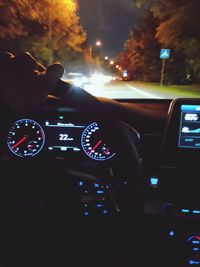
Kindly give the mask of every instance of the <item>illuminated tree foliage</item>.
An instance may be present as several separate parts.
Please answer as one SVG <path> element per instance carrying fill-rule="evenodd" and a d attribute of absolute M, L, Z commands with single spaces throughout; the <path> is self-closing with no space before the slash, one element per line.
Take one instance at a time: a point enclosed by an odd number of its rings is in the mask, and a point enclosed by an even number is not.
<path fill-rule="evenodd" d="M 167 61 L 166 72 L 167 82 L 172 83 L 200 83 L 200 30 L 200 15 L 199 17 L 200 4 L 200 0 L 151 0 L 133 0 L 138 8 L 145 8 L 151 12 L 152 16 L 152 22 L 150 20 L 148 26 L 146 23 L 146 19 L 149 11 L 145 14 L 144 18 L 138 26 L 134 28 L 129 39 L 125 43 L 124 53 L 128 53 L 128 59 L 126 68 L 129 68 L 133 73 L 138 70 L 138 79 L 144 80 L 146 76 L 145 74 L 152 69 L 152 73 L 148 79 L 151 80 L 157 77 L 157 81 L 159 81 L 159 75 L 156 75 L 157 70 L 156 65 L 159 66 L 159 51 L 155 48 L 170 48 L 172 53 L 170 60 Z M 152 23 L 156 20 L 156 24 Z M 155 57 L 151 57 L 152 54 Z"/>
<path fill-rule="evenodd" d="M 0 48 L 6 50 L 10 50 L 14 52 L 29 51 L 45 62 L 66 58 L 72 55 L 80 54 L 82 51 L 82 46 L 86 39 L 86 35 L 79 23 L 79 17 L 77 13 L 77 4 L 75 0 L 0 0 Z"/>
<path fill-rule="evenodd" d="M 184 0 L 175 1 L 169 0 L 164 0 L 154 4 L 153 8 L 154 15 L 159 18 L 160 24 L 157 30 L 156 37 L 163 46 L 171 48 L 174 54 L 171 62 L 176 61 L 176 57 L 182 57 L 183 61 L 179 66 L 180 71 L 185 72 L 185 78 L 192 82 L 199 83 L 200 81 L 200 30 L 200 18 L 199 14 L 200 6 L 200 1 L 196 0 L 192 0 L 188 1 Z M 185 80 L 183 76 L 183 81 Z"/>
<path fill-rule="evenodd" d="M 119 55 L 118 61 L 121 66 L 125 69 L 127 69 L 132 78 L 138 80 L 148 81 L 155 82 L 159 79 L 160 73 L 160 63 L 159 56 L 160 46 L 158 42 L 155 37 L 156 31 L 156 27 L 158 26 L 157 19 L 153 16 L 152 12 L 148 12 L 142 21 L 140 25 L 133 30 L 129 39 L 125 43 L 124 48 L 124 52 Z"/>

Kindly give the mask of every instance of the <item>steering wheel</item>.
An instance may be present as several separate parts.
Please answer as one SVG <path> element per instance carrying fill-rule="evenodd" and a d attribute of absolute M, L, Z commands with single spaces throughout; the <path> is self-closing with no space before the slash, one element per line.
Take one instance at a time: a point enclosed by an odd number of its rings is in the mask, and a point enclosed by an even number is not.
<path fill-rule="evenodd" d="M 134 241 L 137 236 L 131 234 L 126 226 L 128 221 L 132 227 L 143 212 L 143 184 L 141 168 L 141 162 L 135 144 L 128 131 L 114 114 L 110 112 L 107 106 L 102 102 L 82 89 L 72 87 L 64 81 L 60 81 L 51 93 L 56 97 L 47 99 L 43 106 L 35 109 L 43 111 L 46 106 L 56 107 L 63 106 L 81 110 L 82 117 L 87 116 L 100 123 L 104 132 L 106 139 L 113 148 L 117 155 L 115 164 L 108 160 L 104 163 L 99 163 L 91 160 L 89 164 L 56 157 L 36 157 L 29 159 L 1 159 L 0 206 L 5 204 L 8 209 L 1 209 L 1 228 L 5 230 L 1 237 L 3 245 L 2 250 L 3 256 L 12 249 L 20 259 L 25 262 L 23 266 L 30 266 L 30 259 L 34 259 L 37 247 L 37 257 L 41 258 L 40 252 L 51 262 L 51 254 L 57 264 L 59 259 L 62 264 L 66 254 L 65 247 L 60 245 L 69 240 L 70 249 L 67 255 L 68 259 L 77 260 L 78 244 L 81 257 L 85 257 L 89 249 L 88 259 L 90 259 L 90 266 L 94 266 L 92 261 L 97 259 L 100 248 L 103 255 L 96 266 L 118 266 L 113 261 L 118 262 L 120 267 L 124 262 L 124 258 L 118 259 L 122 252 L 120 244 L 127 242 L 127 235 Z M 92 224 L 79 229 L 80 219 L 77 215 L 80 211 L 79 193 L 74 189 L 74 185 L 80 177 L 88 181 L 97 182 L 105 186 L 115 209 L 113 216 L 107 216 L 102 219 L 107 218 L 105 228 L 100 220 L 94 216 Z M 2 102 L 1 107 L 0 120 L 2 124 L 6 125 L 12 116 Z M 126 223 L 121 226 L 110 224 L 110 220 L 117 222 L 122 219 Z M 50 209 L 46 208 L 46 202 L 35 204 L 42 199 L 47 200 Z M 0 131 L 0 136 L 6 136 L 5 132 Z M 22 246 L 18 245 L 19 240 L 23 240 Z M 35 216 L 34 211 L 39 212 L 39 216 Z M 63 251 L 63 255 L 59 257 L 60 251 Z M 6 217 L 2 214 L 6 210 Z M 63 229 L 68 230 L 65 235 Z M 77 263 L 73 266 L 82 266 Z M 10 214 L 10 209 L 15 213 Z M 45 210 L 49 212 L 47 217 Z M 21 216 L 17 220 L 19 212 Z M 101 229 L 98 235 L 97 229 Z M 26 253 L 27 259 L 23 258 Z M 104 264 L 105 258 L 108 263 Z M 30 250 L 27 244 L 32 247 Z M 102 235 L 102 231 L 107 234 Z"/>
<path fill-rule="evenodd" d="M 61 80 L 57 85 L 52 94 L 64 100 L 65 104 L 74 108 L 81 109 L 84 114 L 89 114 L 90 118 L 99 122 L 103 129 L 103 133 L 112 147 L 114 147 L 118 155 L 118 164 L 119 168 L 117 171 L 114 166 L 111 166 L 112 161 L 101 165 L 99 169 L 95 163 L 95 169 L 91 169 L 91 173 L 86 172 L 85 177 L 96 177 L 98 182 L 102 182 L 97 177 L 102 177 L 101 173 L 103 172 L 105 179 L 102 181 L 111 186 L 113 197 L 119 212 L 125 213 L 129 216 L 140 214 L 143 212 L 143 183 L 141 166 L 141 162 L 134 141 L 131 137 L 128 130 L 108 108 L 104 103 L 82 89 L 72 86 Z M 120 199 L 123 203 L 118 203 L 118 194 L 120 195 Z M 80 166 L 76 165 L 75 174 Z M 120 176 L 117 172 L 121 169 Z"/>
<path fill-rule="evenodd" d="M 49 191 L 45 196 L 56 209 L 65 207 L 66 201 L 76 203 L 76 209 L 80 208 L 76 199 L 77 195 L 70 194 L 71 186 L 66 199 L 66 191 L 62 189 L 69 187 L 69 181 L 74 181 L 74 178 L 81 178 L 102 184 L 108 189 L 116 214 L 125 214 L 129 216 L 141 213 L 143 207 L 141 163 L 134 142 L 131 138 L 127 130 L 114 114 L 109 111 L 106 105 L 93 96 L 81 89 L 71 86 L 67 83 L 61 80 L 51 93 L 56 97 L 55 100 L 48 100 L 47 103 L 51 102 L 58 106 L 61 105 L 76 108 L 82 111 L 84 116 L 89 116 L 94 120 L 99 122 L 109 143 L 115 150 L 118 155 L 117 171 L 110 161 L 98 164 L 97 162 L 91 163 L 86 165 L 81 162 L 73 162 L 69 160 L 55 157 L 42 160 L 41 159 L 19 160 L 5 160 L 0 169 L 7 174 L 0 179 L 0 192 L 2 200 L 9 200 L 9 203 L 16 200 L 21 200 L 21 205 L 26 207 L 26 200 L 31 201 L 44 197 L 43 193 Z"/>

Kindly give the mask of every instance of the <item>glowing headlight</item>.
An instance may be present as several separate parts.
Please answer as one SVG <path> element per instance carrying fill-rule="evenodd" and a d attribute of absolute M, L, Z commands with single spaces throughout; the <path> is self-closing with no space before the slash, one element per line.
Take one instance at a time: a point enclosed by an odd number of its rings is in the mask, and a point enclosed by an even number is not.
<path fill-rule="evenodd" d="M 93 74 L 90 79 L 90 82 L 94 84 L 102 85 L 111 81 L 112 79 L 112 77 L 110 76 L 105 75 L 101 74 Z"/>

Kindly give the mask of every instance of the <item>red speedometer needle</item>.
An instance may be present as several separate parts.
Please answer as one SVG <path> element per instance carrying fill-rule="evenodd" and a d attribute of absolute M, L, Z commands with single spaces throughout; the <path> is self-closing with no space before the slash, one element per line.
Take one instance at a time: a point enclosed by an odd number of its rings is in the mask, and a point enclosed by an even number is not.
<path fill-rule="evenodd" d="M 13 149 L 17 147 L 24 142 L 27 138 L 27 136 L 24 137 L 20 140 L 12 147 Z"/>
<path fill-rule="evenodd" d="M 91 154 L 93 150 L 94 152 L 97 147 L 98 149 L 98 147 L 102 142 L 102 140 L 101 140 L 92 148 L 91 152 Z"/>

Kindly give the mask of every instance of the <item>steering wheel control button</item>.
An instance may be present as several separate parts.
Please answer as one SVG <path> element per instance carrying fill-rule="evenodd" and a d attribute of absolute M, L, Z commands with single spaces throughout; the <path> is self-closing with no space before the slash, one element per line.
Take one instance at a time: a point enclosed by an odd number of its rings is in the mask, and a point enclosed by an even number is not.
<path fill-rule="evenodd" d="M 200 215 L 200 210 L 192 210 L 192 214 L 196 215 Z"/>
<path fill-rule="evenodd" d="M 113 213 L 114 213 L 114 207 L 108 192 L 107 189 L 107 185 L 105 185 L 95 182 L 81 179 L 78 183 L 78 186 L 82 203 L 82 208 L 83 216 L 87 217 L 98 216 L 107 216 Z"/>
<path fill-rule="evenodd" d="M 84 214 L 84 216 L 89 216 L 89 212 L 87 211 L 85 211 Z"/>
<path fill-rule="evenodd" d="M 183 214 L 189 214 L 190 213 L 190 209 L 184 209 L 186 208 L 182 209 L 179 211 Z"/>
<path fill-rule="evenodd" d="M 83 187 L 84 183 L 83 181 L 80 181 L 79 184 L 80 187 Z"/>
<path fill-rule="evenodd" d="M 190 265 L 199 265 L 200 267 L 200 236 L 198 235 L 192 235 L 194 236 L 190 236 L 187 241 L 188 241 L 188 254 L 189 258 L 188 263 Z"/>
<path fill-rule="evenodd" d="M 192 245 L 193 247 L 193 245 L 197 246 L 197 244 L 200 248 L 200 236 L 196 235 L 192 236 L 188 238 L 188 243 Z"/>
<path fill-rule="evenodd" d="M 94 186 L 96 188 L 100 188 L 100 184 L 95 183 Z"/>
<path fill-rule="evenodd" d="M 101 193 L 101 195 L 105 193 L 104 190 L 97 190 L 96 192 L 99 196 Z"/>
<path fill-rule="evenodd" d="M 103 215 L 107 215 L 108 213 L 108 211 L 107 210 L 103 210 L 102 213 Z"/>
<path fill-rule="evenodd" d="M 104 208 L 106 206 L 103 204 L 96 204 L 96 207 L 99 208 Z"/>
<path fill-rule="evenodd" d="M 169 237 L 174 237 L 175 235 L 175 231 L 174 230 L 170 230 L 169 233 Z"/>
<path fill-rule="evenodd" d="M 29 157 L 36 156 L 42 149 L 45 143 L 45 135 L 42 127 L 35 121 L 31 119 L 22 119 L 17 121 L 16 121 L 11 128 L 8 133 L 7 139 L 7 143 L 8 147 L 12 153 L 18 157 Z"/>
<path fill-rule="evenodd" d="M 195 265 L 200 266 L 200 261 L 190 259 L 188 262 L 189 265 Z"/>

